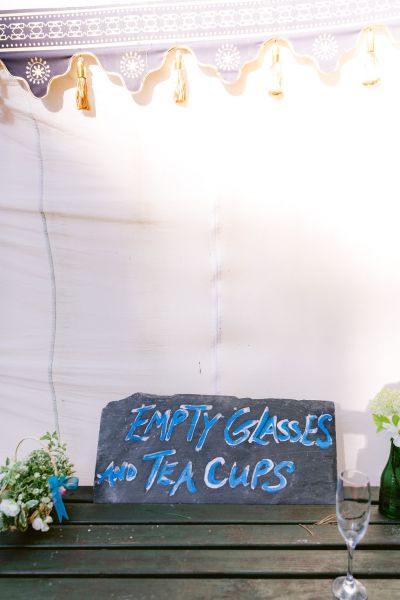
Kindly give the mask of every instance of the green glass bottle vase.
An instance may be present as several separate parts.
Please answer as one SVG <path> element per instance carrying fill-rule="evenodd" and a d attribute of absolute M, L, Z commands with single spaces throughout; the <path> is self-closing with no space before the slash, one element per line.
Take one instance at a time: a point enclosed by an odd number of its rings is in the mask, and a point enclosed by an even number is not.
<path fill-rule="evenodd" d="M 394 519 L 400 519 L 400 447 L 395 446 L 392 438 L 390 453 L 388 461 L 383 471 L 381 476 L 379 498 L 379 509 L 380 513 L 389 518 Z"/>

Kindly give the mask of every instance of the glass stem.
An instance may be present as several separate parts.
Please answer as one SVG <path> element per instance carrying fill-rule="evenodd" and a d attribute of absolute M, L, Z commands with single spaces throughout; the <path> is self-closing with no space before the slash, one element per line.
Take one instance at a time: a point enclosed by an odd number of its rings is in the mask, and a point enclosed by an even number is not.
<path fill-rule="evenodd" d="M 348 544 L 347 549 L 348 547 L 348 568 L 347 575 L 346 579 L 349 584 L 352 584 L 354 579 L 353 576 L 353 566 L 352 568 L 353 556 L 354 548 L 352 545 Z"/>

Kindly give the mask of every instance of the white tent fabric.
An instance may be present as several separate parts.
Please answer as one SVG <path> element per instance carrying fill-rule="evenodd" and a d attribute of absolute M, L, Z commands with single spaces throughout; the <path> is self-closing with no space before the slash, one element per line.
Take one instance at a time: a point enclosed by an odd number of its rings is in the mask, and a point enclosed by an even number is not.
<path fill-rule="evenodd" d="M 0 393 L 1 415 L 0 459 L 11 453 L 19 438 L 59 427 L 83 484 L 92 483 L 100 412 L 106 403 L 138 391 L 153 393 L 217 393 L 257 397 L 284 397 L 334 400 L 338 409 L 338 445 L 340 465 L 361 467 L 376 484 L 388 446 L 384 437 L 376 437 L 366 403 L 386 383 L 399 378 L 400 291 L 399 266 L 397 154 L 387 143 L 400 137 L 398 113 L 400 86 L 387 69 L 385 86 L 373 91 L 359 87 L 357 65 L 345 65 L 342 83 L 335 87 L 321 86 L 316 71 L 298 66 L 289 52 L 283 54 L 287 98 L 277 103 L 265 93 L 265 69 L 252 72 L 244 92 L 239 88 L 230 95 L 215 77 L 206 77 L 189 57 L 190 102 L 183 110 L 171 102 L 171 83 L 161 77 L 137 102 L 95 65 L 91 67 L 95 111 L 88 115 L 75 111 L 72 77 L 57 81 L 47 101 L 33 99 L 21 84 L 0 71 L 0 288 Z M 400 57 L 382 41 L 382 61 L 399 73 Z"/>

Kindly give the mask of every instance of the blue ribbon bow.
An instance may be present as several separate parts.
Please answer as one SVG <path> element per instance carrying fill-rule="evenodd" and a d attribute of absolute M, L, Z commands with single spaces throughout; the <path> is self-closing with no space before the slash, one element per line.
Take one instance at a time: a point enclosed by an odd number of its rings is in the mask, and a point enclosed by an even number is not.
<path fill-rule="evenodd" d="M 61 496 L 60 488 L 63 487 L 68 490 L 77 489 L 79 483 L 79 479 L 76 477 L 68 477 L 64 476 L 60 477 L 54 476 L 49 476 L 48 481 L 52 495 L 54 504 L 60 524 L 63 518 L 69 519 L 66 509 Z"/>

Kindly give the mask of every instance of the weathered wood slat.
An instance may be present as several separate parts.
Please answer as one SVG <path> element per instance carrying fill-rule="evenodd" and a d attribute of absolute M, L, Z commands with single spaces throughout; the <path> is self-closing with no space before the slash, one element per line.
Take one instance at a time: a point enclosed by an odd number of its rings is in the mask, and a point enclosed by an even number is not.
<path fill-rule="evenodd" d="M 313 523 L 335 512 L 335 507 L 328 505 L 295 505 L 291 506 L 283 505 L 194 505 L 158 505 L 144 504 L 140 505 L 118 504 L 96 504 L 75 503 L 66 505 L 71 521 L 90 524 L 99 523 L 109 524 L 128 523 L 183 523 L 187 522 L 198 523 L 281 523 L 296 524 L 301 523 L 308 524 Z M 371 508 L 371 523 L 400 523 L 400 521 L 391 521 L 379 514 L 377 505 Z"/>
<path fill-rule="evenodd" d="M 149 598 L 172 598 L 176 600 L 231 600 L 235 598 L 242 600 L 287 600 L 292 597 L 298 600 L 312 600 L 330 598 L 331 579 L 325 579 L 132 579 L 126 578 L 120 579 L 64 578 L 60 579 L 11 578 L 0 581 L 0 600 L 25 600 L 29 598 L 40 598 L 44 600 L 58 600 L 63 597 L 73 600 L 80 600 L 84 598 L 100 600 L 149 600 Z M 368 579 L 364 581 L 371 600 L 395 600 L 400 595 L 400 579 Z"/>
<path fill-rule="evenodd" d="M 99 548 L 134 547 L 139 548 L 188 547 L 225 547 L 262 548 L 275 547 L 305 547 L 344 548 L 344 542 L 335 525 L 316 526 L 312 524 L 308 526 L 313 535 L 299 525 L 250 525 L 195 525 L 191 524 L 177 525 L 155 524 L 149 525 L 137 524 L 135 525 L 83 525 L 53 526 L 46 535 L 30 530 L 24 534 L 8 532 L 0 536 L 0 547 L 17 548 L 71 548 L 84 547 Z M 370 525 L 366 535 L 360 545 L 364 548 L 379 547 L 386 548 L 391 547 L 400 549 L 400 525 Z"/>
<path fill-rule="evenodd" d="M 17 576 L 89 576 L 179 576 L 206 576 L 210 575 L 235 577 L 258 576 L 288 577 L 299 576 L 336 576 L 344 572 L 346 567 L 346 550 L 274 550 L 235 549 L 225 550 L 135 549 L 130 548 L 116 549 L 86 549 L 76 548 L 72 551 L 63 549 L 0 549 L 0 575 Z M 364 550 L 360 549 L 356 552 L 354 564 L 355 574 L 360 576 L 381 577 L 399 576 L 400 550 Z"/>
<path fill-rule="evenodd" d="M 32 592 L 36 596 L 50 600 L 57 600 L 60 594 L 67 594 L 71 600 L 80 599 L 93 593 L 98 600 L 113 598 L 113 600 L 126 600 L 134 597 L 137 600 L 146 600 L 150 597 L 161 598 L 170 596 L 178 600 L 203 600 L 208 597 L 217 600 L 229 600 L 233 597 L 243 600 L 263 600 L 267 599 L 286 600 L 291 597 L 301 600 L 312 600 L 323 597 L 328 598 L 331 581 L 327 580 L 264 580 L 256 579 L 248 580 L 204 579 L 192 580 L 180 579 L 176 580 L 122 579 L 108 579 L 96 580 L 83 579 L 39 580 L 29 579 L 20 580 L 10 579 L 4 582 L 3 594 L 0 590 L 0 598 L 26 599 Z M 379 597 L 380 600 L 396 599 L 400 584 L 399 580 L 374 580 L 365 581 L 371 598 Z"/>
<path fill-rule="evenodd" d="M 69 502 L 86 502 L 93 503 L 93 486 L 81 486 L 76 490 L 68 491 L 65 496 L 65 499 Z M 372 502 L 377 504 L 379 495 L 379 487 L 371 487 Z"/>
<path fill-rule="evenodd" d="M 75 490 L 67 491 L 63 499 L 70 502 L 93 503 L 93 486 L 80 486 Z"/>

